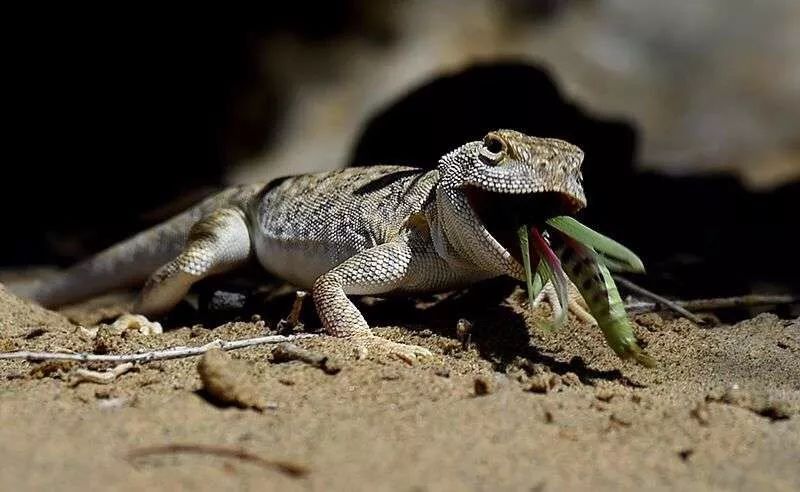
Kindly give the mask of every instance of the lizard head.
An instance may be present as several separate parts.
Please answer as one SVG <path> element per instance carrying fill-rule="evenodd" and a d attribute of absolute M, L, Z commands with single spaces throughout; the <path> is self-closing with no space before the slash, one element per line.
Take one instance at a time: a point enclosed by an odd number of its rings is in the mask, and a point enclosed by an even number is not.
<path fill-rule="evenodd" d="M 583 153 L 578 147 L 558 139 L 533 137 L 511 130 L 498 130 L 488 133 L 481 141 L 469 142 L 442 157 L 439 164 L 440 182 L 437 192 L 439 235 L 437 249 L 443 249 L 444 241 L 462 259 L 496 273 L 507 274 L 517 278 L 524 278 L 518 237 L 516 231 L 519 225 L 541 226 L 546 219 L 558 215 L 571 215 L 586 206 L 580 167 L 583 159 Z"/>

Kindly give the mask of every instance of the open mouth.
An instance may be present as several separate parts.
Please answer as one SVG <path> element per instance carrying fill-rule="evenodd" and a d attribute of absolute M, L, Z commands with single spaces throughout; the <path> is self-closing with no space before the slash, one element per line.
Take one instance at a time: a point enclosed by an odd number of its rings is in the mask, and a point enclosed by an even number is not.
<path fill-rule="evenodd" d="M 488 231 L 503 248 L 510 253 L 517 262 L 522 263 L 522 256 L 517 230 L 521 224 L 542 229 L 547 219 L 557 216 L 575 214 L 582 206 L 579 201 L 566 193 L 556 192 L 543 192 L 519 194 L 490 192 L 476 187 L 469 187 L 466 191 L 466 197 L 471 207 Z"/>

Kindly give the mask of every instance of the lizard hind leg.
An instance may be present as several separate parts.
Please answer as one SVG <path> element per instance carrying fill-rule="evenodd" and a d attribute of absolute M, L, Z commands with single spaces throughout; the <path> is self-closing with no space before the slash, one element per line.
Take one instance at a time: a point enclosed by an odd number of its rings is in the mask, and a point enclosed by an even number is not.
<path fill-rule="evenodd" d="M 157 270 L 146 283 L 134 308 L 134 312 L 150 316 L 157 316 L 165 314 L 181 301 L 194 283 L 209 276 L 229 271 L 245 263 L 251 257 L 251 240 L 244 214 L 239 208 L 220 208 L 200 220 L 191 228 L 186 245 L 178 256 Z"/>

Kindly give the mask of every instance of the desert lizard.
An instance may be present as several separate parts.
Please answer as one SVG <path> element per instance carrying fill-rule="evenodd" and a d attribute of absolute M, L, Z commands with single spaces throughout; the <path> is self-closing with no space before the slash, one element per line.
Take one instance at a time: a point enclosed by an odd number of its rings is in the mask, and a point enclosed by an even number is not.
<path fill-rule="evenodd" d="M 505 275 L 521 280 L 525 278 L 511 217 L 522 214 L 532 225 L 556 214 L 572 214 L 586 205 L 581 176 L 582 150 L 563 140 L 528 136 L 512 130 L 496 130 L 477 141 L 468 142 L 441 157 L 433 171 L 399 166 L 352 167 L 324 173 L 281 178 L 266 184 L 233 187 L 207 199 L 182 214 L 122 242 L 30 289 L 26 295 L 46 306 L 57 306 L 122 286 L 145 283 L 133 311 L 149 316 L 161 316 L 176 305 L 196 281 L 231 270 L 253 259 L 271 273 L 311 292 L 326 333 L 353 339 L 361 350 L 383 350 L 409 359 L 430 353 L 424 348 L 397 343 L 375 336 L 361 313 L 347 297 L 351 295 L 378 295 L 394 293 L 425 293 L 450 290 L 489 278 Z"/>

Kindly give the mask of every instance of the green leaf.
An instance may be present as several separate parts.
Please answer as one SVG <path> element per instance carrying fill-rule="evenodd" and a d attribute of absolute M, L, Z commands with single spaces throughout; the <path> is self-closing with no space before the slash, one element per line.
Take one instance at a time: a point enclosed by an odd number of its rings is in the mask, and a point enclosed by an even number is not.
<path fill-rule="evenodd" d="M 589 246 L 560 233 L 554 233 L 556 250 L 563 255 L 567 253 L 571 260 L 565 263 L 565 268 L 586 301 L 592 315 L 598 323 L 608 344 L 616 354 L 623 358 L 630 358 L 647 367 L 654 367 L 657 363 L 638 346 L 631 323 L 625 310 L 624 305 L 609 269 Z"/>
<path fill-rule="evenodd" d="M 605 265 L 611 270 L 619 272 L 625 271 L 641 273 L 645 271 L 642 260 L 628 248 L 614 240 L 597 232 L 569 216 L 560 216 L 547 219 L 547 224 L 566 235 L 591 248 L 598 254 Z"/>
<path fill-rule="evenodd" d="M 525 274 L 526 285 L 529 299 L 529 308 L 533 313 L 534 300 L 538 292 L 534 293 L 534 277 L 532 272 L 529 247 L 528 232 L 527 225 L 522 224 L 517 231 L 522 255 Z M 538 290 L 542 290 L 540 286 Z"/>
<path fill-rule="evenodd" d="M 560 260 L 536 227 L 530 228 L 530 236 L 533 241 L 533 244 L 540 258 L 539 267 L 539 271 L 544 281 L 550 280 L 554 287 L 561 309 L 560 315 L 555 319 L 555 326 L 560 327 L 563 323 L 566 317 L 569 307 L 569 300 L 568 296 L 569 282 L 567 276 L 562 267 Z"/>

